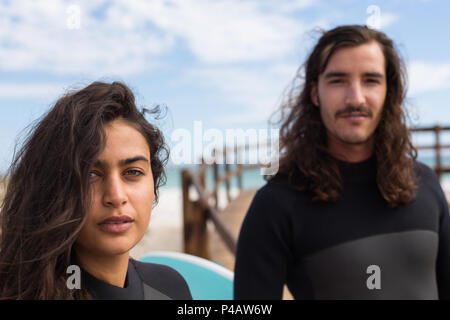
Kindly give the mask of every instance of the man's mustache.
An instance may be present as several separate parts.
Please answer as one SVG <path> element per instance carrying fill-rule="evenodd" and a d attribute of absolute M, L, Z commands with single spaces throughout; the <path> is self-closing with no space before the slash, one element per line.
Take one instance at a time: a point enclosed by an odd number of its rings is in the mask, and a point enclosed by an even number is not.
<path fill-rule="evenodd" d="M 373 114 L 369 107 L 362 105 L 357 107 L 352 106 L 348 106 L 343 109 L 339 110 L 335 113 L 335 118 L 337 118 L 344 114 L 353 113 L 351 112 L 365 113 L 368 117 L 372 117 Z"/>

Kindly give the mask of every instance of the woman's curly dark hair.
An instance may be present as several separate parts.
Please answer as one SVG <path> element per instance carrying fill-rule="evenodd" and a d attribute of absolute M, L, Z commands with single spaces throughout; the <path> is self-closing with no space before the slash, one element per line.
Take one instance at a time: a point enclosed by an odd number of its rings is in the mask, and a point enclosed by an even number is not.
<path fill-rule="evenodd" d="M 141 112 L 136 108 L 134 94 L 125 84 L 118 82 L 109 83 L 95 82 L 83 89 L 67 93 L 33 126 L 28 137 L 19 152 L 15 155 L 7 176 L 9 181 L 0 213 L 1 236 L 0 241 L 0 299 L 83 299 L 91 297 L 85 289 L 69 290 L 66 286 L 66 269 L 74 260 L 72 247 L 86 219 L 87 207 L 89 200 L 89 172 L 96 159 L 105 147 L 105 124 L 119 118 L 124 119 L 144 136 L 148 143 L 151 155 L 151 168 L 154 180 L 155 204 L 158 198 L 158 189 L 165 181 L 164 166 L 169 156 L 162 133 L 145 119 L 145 112 L 158 113 L 158 107 L 151 110 L 143 108 Z"/>
<path fill-rule="evenodd" d="M 328 152 L 326 131 L 319 110 L 314 104 L 311 97 L 311 89 L 317 85 L 319 76 L 325 69 L 330 58 L 337 49 L 358 46 L 375 40 L 381 47 L 384 55 L 387 81 L 387 93 L 380 123 L 375 132 L 375 155 L 377 166 L 377 184 L 383 197 L 391 207 L 400 206 L 413 200 L 415 196 L 415 185 L 417 177 L 413 167 L 418 154 L 411 142 L 410 133 L 406 125 L 406 115 L 402 107 L 406 93 L 406 73 L 403 61 L 396 52 L 393 42 L 383 33 L 364 26 L 353 25 L 338 27 L 323 34 L 304 65 L 304 80 L 300 68 L 289 93 L 287 102 L 281 106 L 280 148 L 281 152 L 279 174 L 287 175 L 290 182 L 295 188 L 312 192 L 314 201 L 337 201 L 342 191 L 342 180 L 337 162 Z M 299 86 L 295 85 L 299 79 L 303 83 Z"/>

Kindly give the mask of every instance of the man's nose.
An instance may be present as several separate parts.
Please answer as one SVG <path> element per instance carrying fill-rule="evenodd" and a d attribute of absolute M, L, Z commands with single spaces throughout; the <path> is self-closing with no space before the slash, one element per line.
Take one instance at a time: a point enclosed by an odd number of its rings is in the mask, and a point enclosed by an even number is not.
<path fill-rule="evenodd" d="M 347 90 L 346 99 L 345 103 L 349 106 L 357 107 L 365 104 L 365 97 L 362 88 L 360 84 L 355 82 L 350 85 Z"/>
<path fill-rule="evenodd" d="M 113 176 L 114 177 L 109 177 L 105 180 L 104 191 L 103 202 L 105 206 L 117 208 L 127 203 L 127 196 L 125 191 L 125 187 L 121 177 Z"/>

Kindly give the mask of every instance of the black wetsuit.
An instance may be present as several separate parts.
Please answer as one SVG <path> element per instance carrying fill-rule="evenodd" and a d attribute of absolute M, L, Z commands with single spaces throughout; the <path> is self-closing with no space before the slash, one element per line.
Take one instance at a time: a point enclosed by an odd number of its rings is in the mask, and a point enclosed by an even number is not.
<path fill-rule="evenodd" d="M 192 298 L 189 288 L 185 280 L 178 272 L 168 266 L 151 263 L 145 263 L 130 259 L 129 262 L 126 280 L 124 288 L 117 287 L 96 278 L 84 270 L 82 272 L 82 286 L 85 286 L 94 299 L 103 300 L 191 300 Z"/>
<path fill-rule="evenodd" d="M 363 162 L 352 164 L 338 161 L 344 184 L 341 199 L 334 203 L 312 203 L 310 193 L 297 191 L 288 185 L 286 177 L 275 178 L 258 191 L 248 211 L 239 236 L 235 270 L 235 299 L 278 299 L 282 297 L 283 285 L 286 284 L 295 299 L 450 299 L 450 225 L 448 205 L 436 175 L 430 168 L 420 164 L 415 168 L 421 168 L 421 177 L 418 184 L 417 198 L 414 202 L 398 208 L 390 208 L 382 197 L 376 183 L 376 163 L 372 158 Z M 377 276 L 378 286 L 374 288 L 374 284 L 372 276 Z M 371 268 L 378 268 L 377 272 Z"/>

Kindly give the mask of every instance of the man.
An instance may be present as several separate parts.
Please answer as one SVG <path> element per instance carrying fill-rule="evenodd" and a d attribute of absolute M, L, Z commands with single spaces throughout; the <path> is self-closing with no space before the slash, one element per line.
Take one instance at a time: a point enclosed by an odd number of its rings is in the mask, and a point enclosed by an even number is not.
<path fill-rule="evenodd" d="M 255 196 L 243 224 L 239 238 L 235 270 L 235 299 L 281 299 L 285 283 L 295 299 L 439 299 L 450 298 L 450 224 L 448 206 L 437 177 L 431 169 L 416 161 L 417 153 L 411 143 L 402 105 L 405 94 L 405 75 L 403 65 L 391 41 L 384 33 L 361 26 L 342 26 L 324 33 L 306 62 L 303 87 L 299 95 L 289 99 L 280 132 L 281 155 L 279 172 Z"/>

